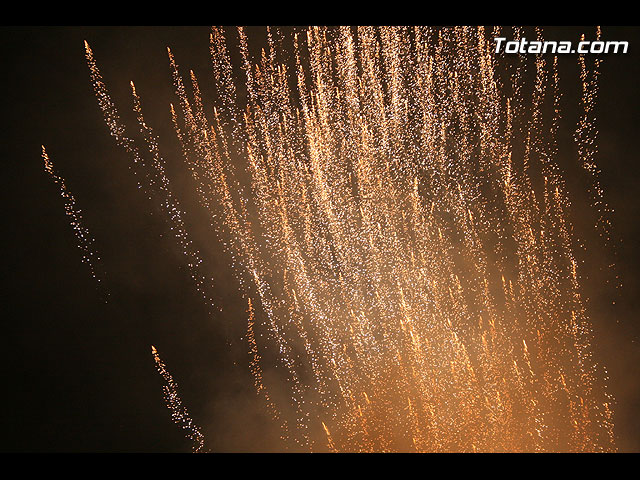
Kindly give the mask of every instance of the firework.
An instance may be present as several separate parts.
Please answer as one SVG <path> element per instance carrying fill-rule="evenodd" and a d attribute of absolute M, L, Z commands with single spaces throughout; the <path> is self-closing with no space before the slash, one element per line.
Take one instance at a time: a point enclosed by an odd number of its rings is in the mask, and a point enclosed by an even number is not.
<path fill-rule="evenodd" d="M 57 174 L 52 161 L 48 155 L 44 146 L 42 146 L 42 157 L 44 164 L 44 169 L 53 181 L 59 186 L 61 195 L 64 199 L 64 208 L 77 241 L 77 245 L 82 253 L 82 262 L 88 266 L 91 277 L 96 281 L 100 291 L 105 301 L 107 301 L 109 294 L 104 285 L 103 278 L 99 266 L 100 258 L 94 246 L 94 240 L 86 226 L 83 224 L 82 212 L 77 206 L 76 201 L 66 184 L 64 178 Z"/>
<path fill-rule="evenodd" d="M 178 201 L 172 193 L 170 182 L 165 172 L 164 165 L 164 159 L 160 156 L 157 140 L 151 128 L 146 124 L 142 111 L 140 99 L 136 93 L 134 82 L 130 83 L 132 92 L 133 104 L 133 109 L 137 117 L 139 132 L 143 138 L 136 140 L 126 135 L 126 128 L 119 118 L 118 111 L 110 97 L 94 58 L 89 44 L 85 40 L 85 49 L 87 62 L 91 73 L 91 81 L 101 110 L 111 135 L 116 139 L 117 143 L 130 157 L 132 161 L 130 167 L 138 177 L 138 187 L 143 190 L 150 200 L 155 200 L 155 204 L 160 208 L 184 255 L 192 278 L 198 291 L 203 297 L 208 306 L 213 307 L 213 303 L 208 294 L 212 281 L 202 271 L 202 259 L 198 250 L 194 247 L 189 234 L 185 227 L 182 210 Z M 142 145 L 144 150 L 139 149 L 138 145 Z"/>
<path fill-rule="evenodd" d="M 165 400 L 167 407 L 171 412 L 172 420 L 185 431 L 186 438 L 193 442 L 192 449 L 194 453 L 199 453 L 203 452 L 205 439 L 199 426 L 191 418 L 178 393 L 178 386 L 172 376 L 168 371 L 165 364 L 161 359 L 156 348 L 152 345 L 151 350 L 156 366 L 157 371 L 164 379 L 166 383 L 163 387 Z"/>
<path fill-rule="evenodd" d="M 267 29 L 267 46 L 254 61 L 244 28 L 237 29 L 246 96 L 239 94 L 228 47 L 232 35 L 213 27 L 210 38 L 211 63 L 216 91 L 215 107 L 208 111 L 194 72 L 186 83 L 172 53 L 168 51 L 178 103 L 171 106 L 172 121 L 203 206 L 229 241 L 226 245 L 246 294 L 259 301 L 260 319 L 285 371 L 280 389 L 288 392 L 289 403 L 276 406 L 265 387 L 254 329 L 257 319 L 250 303 L 248 337 L 256 388 L 283 429 L 283 440 L 309 450 L 356 451 L 614 451 L 611 397 L 606 388 L 606 372 L 594 356 L 592 328 L 580 280 L 569 196 L 558 161 L 559 97 L 557 58 L 517 56 L 506 66 L 493 52 L 492 36 L 483 28 L 368 27 L 312 28 L 287 37 L 278 30 Z M 159 192 L 201 292 L 210 299 L 200 259 L 187 234 L 164 171 L 156 140 L 142 117 L 139 97 L 133 89 L 134 108 L 150 159 L 145 162 L 124 132 L 87 44 L 87 55 L 98 100 L 110 130 Z M 594 176 L 593 206 L 602 214 L 596 228 L 609 235 L 608 211 L 596 179 L 593 108 L 597 92 L 597 67 L 591 75 L 581 57 L 584 113 L 576 134 L 580 164 Z"/>

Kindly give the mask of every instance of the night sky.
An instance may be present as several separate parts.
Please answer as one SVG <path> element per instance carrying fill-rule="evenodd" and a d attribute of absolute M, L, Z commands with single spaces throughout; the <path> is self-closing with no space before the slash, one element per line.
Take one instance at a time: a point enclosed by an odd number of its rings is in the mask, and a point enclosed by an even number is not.
<path fill-rule="evenodd" d="M 245 339 L 246 305 L 228 264 L 228 258 L 206 226 L 196 220 L 201 213 L 169 117 L 169 103 L 175 101 L 165 47 L 170 46 L 183 73 L 190 68 L 200 77 L 205 99 L 210 87 L 208 27 L 2 27 L 2 150 L 5 257 L 3 301 L 1 452 L 189 452 L 190 443 L 172 422 L 162 397 L 163 380 L 156 372 L 150 349 L 154 344 L 179 385 L 182 398 L 207 437 L 207 447 L 216 452 L 279 451 L 278 434 L 254 391 Z M 597 347 L 610 373 L 610 388 L 617 400 L 615 421 L 620 451 L 640 451 L 640 273 L 640 220 L 640 169 L 638 162 L 640 135 L 640 27 L 603 27 L 604 40 L 627 40 L 630 45 L 627 55 L 607 55 L 602 65 L 598 105 L 599 161 L 607 199 L 615 212 L 613 219 L 619 270 L 624 284 L 614 307 L 609 290 L 591 291 Z M 129 81 L 134 81 L 149 123 L 163 140 L 163 157 L 195 239 L 215 271 L 211 272 L 219 287 L 216 299 L 223 312 L 210 313 L 195 290 L 174 239 L 155 205 L 138 189 L 126 155 L 109 135 L 91 87 L 84 55 L 83 39 L 90 43 L 106 84 L 126 121 L 130 105 Z M 42 168 L 41 149 L 42 144 L 75 197 L 101 257 L 111 300 L 105 304 L 82 261 L 57 188 Z M 562 57 L 561 84 L 567 109 L 564 128 L 571 130 L 579 93 L 577 56 Z M 593 27 L 548 27 L 549 38 L 578 41 L 580 32 L 592 34 Z M 259 47 L 264 29 L 255 26 L 247 32 Z"/>

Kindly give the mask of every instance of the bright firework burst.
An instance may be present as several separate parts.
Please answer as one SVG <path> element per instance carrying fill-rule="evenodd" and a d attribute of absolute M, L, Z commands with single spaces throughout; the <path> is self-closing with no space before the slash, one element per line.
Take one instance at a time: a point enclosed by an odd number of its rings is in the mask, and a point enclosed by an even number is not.
<path fill-rule="evenodd" d="M 178 103 L 171 107 L 172 120 L 203 205 L 231 241 L 227 244 L 246 294 L 259 300 L 260 318 L 286 372 L 287 405 L 277 405 L 267 393 L 254 327 L 257 318 L 250 303 L 248 337 L 255 384 L 282 429 L 282 439 L 307 449 L 345 451 L 615 451 L 610 394 L 606 390 L 606 372 L 593 356 L 591 323 L 582 290 L 567 188 L 558 161 L 559 97 L 557 58 L 516 56 L 512 65 L 502 66 L 490 39 L 501 33 L 480 28 L 314 27 L 287 40 L 279 30 L 268 29 L 268 46 L 254 62 L 244 29 L 237 28 L 246 96 L 239 92 L 224 31 L 213 27 L 209 43 L 217 97 L 216 108 L 207 112 L 194 72 L 186 83 L 172 54 L 168 51 Z M 209 305 L 213 287 L 203 272 L 202 259 L 189 238 L 153 133 L 143 117 L 141 101 L 131 84 L 142 147 L 127 135 L 103 82 L 90 47 L 86 47 L 92 82 L 109 129 L 145 178 L 144 187 L 159 199 L 187 259 L 195 284 Z M 590 73 L 581 57 L 584 113 L 575 136 L 580 164 L 593 178 L 592 203 L 600 214 L 597 228 L 608 239 L 610 222 L 597 177 L 593 105 L 597 91 L 597 67 Z M 287 59 L 285 42 L 293 43 L 293 60 Z M 525 73 L 533 66 L 532 83 Z M 282 415 L 291 411 L 291 423 Z"/>

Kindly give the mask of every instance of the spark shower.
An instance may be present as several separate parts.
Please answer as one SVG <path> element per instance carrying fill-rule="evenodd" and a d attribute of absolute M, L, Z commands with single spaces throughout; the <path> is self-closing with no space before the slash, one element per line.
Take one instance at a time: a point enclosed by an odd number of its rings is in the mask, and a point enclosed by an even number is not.
<path fill-rule="evenodd" d="M 517 40 L 525 34 L 521 28 L 313 27 L 290 34 L 267 27 L 267 45 L 256 57 L 244 28 L 211 28 L 209 77 L 201 79 L 179 67 L 179 60 L 167 49 L 176 100 L 166 111 L 182 149 L 182 159 L 166 158 L 151 125 L 165 120 L 144 118 L 144 96 L 131 81 L 132 108 L 138 123 L 124 124 L 100 74 L 98 56 L 85 41 L 90 79 L 110 133 L 129 159 L 141 189 L 160 207 L 181 249 L 194 286 L 211 311 L 211 321 L 220 321 L 210 271 L 189 231 L 164 163 L 182 161 L 190 170 L 207 224 L 213 224 L 212 241 L 227 252 L 247 301 L 246 330 L 247 361 L 257 392 L 281 433 L 282 449 L 374 452 L 615 451 L 612 396 L 607 390 L 607 369 L 599 363 L 578 255 L 585 236 L 571 222 L 574 209 L 593 208 L 597 236 L 610 242 L 610 213 L 598 177 L 595 113 L 600 59 L 576 55 L 582 87 L 579 121 L 574 130 L 575 158 L 561 158 L 559 144 L 562 113 L 558 59 L 550 55 L 496 55 L 493 39 L 506 35 Z M 154 346 L 152 356 L 166 383 L 166 405 L 200 452 L 207 440 L 180 400 L 176 384 Z M 44 168 L 61 187 L 83 257 L 95 279 L 99 259 L 71 196 L 43 147 Z M 590 181 L 588 205 L 573 204 L 563 165 L 572 161 Z M 277 352 L 280 376 L 265 375 L 263 348 Z M 213 81 L 215 99 L 205 98 L 199 85 Z"/>

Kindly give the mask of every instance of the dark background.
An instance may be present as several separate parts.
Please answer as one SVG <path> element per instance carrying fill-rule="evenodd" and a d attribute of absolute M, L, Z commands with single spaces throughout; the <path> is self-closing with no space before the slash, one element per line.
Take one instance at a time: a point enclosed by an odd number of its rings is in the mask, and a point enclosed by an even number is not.
<path fill-rule="evenodd" d="M 75 452 L 186 452 L 191 445 L 173 423 L 162 399 L 162 379 L 156 372 L 149 348 L 154 344 L 180 386 L 181 397 L 207 436 L 207 447 L 214 451 L 279 451 L 276 433 L 253 389 L 243 333 L 246 323 L 245 304 L 228 267 L 226 256 L 204 226 L 189 223 L 200 207 L 188 192 L 192 191 L 169 119 L 169 102 L 175 102 L 165 47 L 170 46 L 184 74 L 194 69 L 206 97 L 210 83 L 208 27 L 2 27 L 2 163 L 5 258 L 3 300 L 2 397 L 0 420 L 0 451 Z M 607 55 L 602 65 L 598 106 L 599 164 L 608 201 L 612 207 L 619 268 L 624 286 L 612 307 L 608 292 L 592 292 L 595 307 L 605 313 L 595 321 L 596 344 L 610 373 L 610 388 L 617 400 L 615 422 L 620 450 L 640 452 L 640 353 L 638 345 L 640 298 L 639 206 L 640 172 L 637 155 L 640 138 L 640 27 L 603 27 L 603 40 L 627 40 L 631 46 L 627 55 Z M 130 108 L 129 81 L 134 81 L 149 123 L 161 138 L 168 139 L 163 152 L 191 231 L 214 270 L 222 312 L 209 312 L 196 293 L 175 242 L 154 204 L 141 193 L 128 166 L 130 160 L 109 136 L 90 84 L 83 43 L 89 41 L 113 98 L 122 114 Z M 40 155 L 42 143 L 76 199 L 102 259 L 112 300 L 104 304 L 81 259 L 56 186 L 44 172 Z M 567 110 L 564 122 L 572 129 L 579 92 L 577 56 L 562 57 L 561 85 Z M 577 41 L 581 32 L 593 36 L 593 27 L 548 27 L 548 38 Z M 261 39 L 263 28 L 249 28 L 250 38 Z"/>

